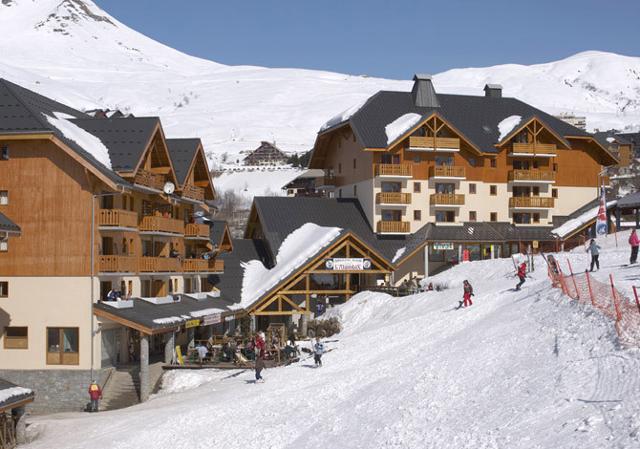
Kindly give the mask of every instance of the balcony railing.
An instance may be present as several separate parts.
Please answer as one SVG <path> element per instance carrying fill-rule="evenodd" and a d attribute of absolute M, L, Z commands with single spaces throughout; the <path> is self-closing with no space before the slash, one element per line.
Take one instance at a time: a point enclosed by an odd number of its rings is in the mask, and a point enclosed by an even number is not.
<path fill-rule="evenodd" d="M 377 226 L 377 233 L 410 233 L 410 226 L 409 222 L 399 221 L 378 221 Z"/>
<path fill-rule="evenodd" d="M 409 145 L 411 149 L 416 149 L 426 151 L 458 151 L 460 148 L 460 138 L 442 137 L 431 137 L 411 136 L 409 139 Z"/>
<path fill-rule="evenodd" d="M 184 259 L 182 262 L 182 267 L 184 272 L 224 272 L 224 260 L 212 259 L 207 260 L 205 259 Z"/>
<path fill-rule="evenodd" d="M 138 216 L 136 212 L 117 209 L 100 209 L 98 217 L 98 226 L 105 227 L 115 227 L 138 228 Z"/>
<path fill-rule="evenodd" d="M 509 172 L 509 181 L 526 181 L 549 182 L 554 182 L 556 177 L 556 172 L 548 170 L 513 170 Z"/>
<path fill-rule="evenodd" d="M 436 193 L 430 196 L 430 205 L 460 206 L 465 204 L 465 195 L 463 194 Z"/>
<path fill-rule="evenodd" d="M 550 197 L 510 197 L 509 200 L 509 208 L 554 208 L 554 198 Z"/>
<path fill-rule="evenodd" d="M 520 143 L 514 142 L 512 147 L 513 153 L 521 154 L 522 153 L 526 154 L 541 155 L 547 155 L 551 156 L 555 154 L 557 150 L 557 146 L 555 144 L 533 143 Z"/>
<path fill-rule="evenodd" d="M 325 174 L 321 181 L 322 185 L 327 186 L 334 186 L 336 183 L 336 178 L 335 174 Z"/>
<path fill-rule="evenodd" d="M 104 255 L 100 255 L 98 260 L 99 266 L 97 271 L 104 273 L 136 273 L 138 270 L 138 258 L 134 256 Z"/>
<path fill-rule="evenodd" d="M 209 226 L 205 224 L 190 223 L 185 225 L 185 237 L 192 237 L 209 238 Z"/>
<path fill-rule="evenodd" d="M 205 192 L 204 188 L 196 186 L 190 185 L 184 185 L 182 192 L 182 196 L 184 197 L 203 202 L 205 199 Z"/>
<path fill-rule="evenodd" d="M 459 166 L 435 166 L 430 168 L 430 177 L 458 178 L 465 178 L 466 174 L 465 167 Z"/>
<path fill-rule="evenodd" d="M 139 272 L 180 272 L 182 268 L 179 258 L 157 257 L 139 257 Z"/>
<path fill-rule="evenodd" d="M 411 203 L 411 193 L 391 192 L 379 192 L 376 196 L 376 204 L 394 204 L 405 205 Z"/>
<path fill-rule="evenodd" d="M 412 177 L 412 164 L 375 164 L 375 176 L 402 177 Z"/>
<path fill-rule="evenodd" d="M 165 217 L 151 216 L 144 216 L 139 227 L 140 231 L 149 232 L 162 232 L 180 234 L 184 234 L 185 231 L 184 222 L 180 220 Z"/>
<path fill-rule="evenodd" d="M 154 173 L 143 169 L 139 169 L 134 179 L 134 183 L 142 185 L 153 188 L 158 190 L 162 190 L 164 186 L 165 182 L 165 176 L 161 174 Z"/>

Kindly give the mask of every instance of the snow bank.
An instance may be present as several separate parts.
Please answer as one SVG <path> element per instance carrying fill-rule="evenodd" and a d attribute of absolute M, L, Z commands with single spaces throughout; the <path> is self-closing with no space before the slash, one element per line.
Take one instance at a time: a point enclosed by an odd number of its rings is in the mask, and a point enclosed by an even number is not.
<path fill-rule="evenodd" d="M 590 221 L 596 218 L 599 210 L 599 205 L 568 221 L 562 225 L 554 229 L 550 232 L 562 238 L 583 226 Z M 607 209 L 617 204 L 617 200 L 614 200 L 607 203 Z"/>
<path fill-rule="evenodd" d="M 385 131 L 387 138 L 387 144 L 390 144 L 400 137 L 421 120 L 422 116 L 416 113 L 408 113 L 399 117 L 389 124 L 385 126 Z"/>
<path fill-rule="evenodd" d="M 516 126 L 521 122 L 522 117 L 518 115 L 512 115 L 502 120 L 498 125 L 498 129 L 500 134 L 498 140 L 501 141 L 510 133 L 511 133 Z"/>
<path fill-rule="evenodd" d="M 357 112 L 358 112 L 368 99 L 366 99 L 337 114 L 330 119 L 321 126 L 320 133 L 324 131 L 348 120 Z"/>
<path fill-rule="evenodd" d="M 99 162 L 111 171 L 112 167 L 108 150 L 100 139 L 69 121 L 75 117 L 59 112 L 54 112 L 54 117 L 47 115 L 44 116 L 50 124 L 55 127 L 68 139 L 73 141 L 90 154 Z"/>
<path fill-rule="evenodd" d="M 311 257 L 334 240 L 341 232 L 341 228 L 331 227 L 322 227 L 312 223 L 307 223 L 291 233 L 282 243 L 276 258 L 276 265 L 271 269 L 265 268 L 261 261 L 255 260 L 243 263 L 244 273 L 241 297 L 241 301 L 238 307 L 245 308 L 249 306 L 263 294 L 272 288 L 279 282 L 307 261 Z"/>
<path fill-rule="evenodd" d="M 12 398 L 33 393 L 33 391 L 29 389 L 17 386 L 9 388 L 0 390 L 0 403 L 4 402 Z"/>

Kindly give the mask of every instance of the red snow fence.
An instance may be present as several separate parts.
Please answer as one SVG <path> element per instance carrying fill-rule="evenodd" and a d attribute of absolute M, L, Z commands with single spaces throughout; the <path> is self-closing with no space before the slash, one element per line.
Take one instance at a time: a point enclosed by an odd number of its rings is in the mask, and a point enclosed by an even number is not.
<path fill-rule="evenodd" d="M 609 274 L 609 283 L 604 283 L 597 280 L 587 271 L 580 273 L 574 273 L 569 260 L 567 260 L 568 274 L 563 272 L 559 264 L 555 264 L 556 269 L 552 271 L 551 264 L 548 272 L 553 286 L 562 289 L 563 293 L 572 299 L 589 304 L 600 311 L 606 316 L 615 321 L 615 328 L 620 341 L 623 345 L 640 347 L 640 288 L 633 287 L 633 299 L 626 296 L 615 288 L 613 274 Z"/>

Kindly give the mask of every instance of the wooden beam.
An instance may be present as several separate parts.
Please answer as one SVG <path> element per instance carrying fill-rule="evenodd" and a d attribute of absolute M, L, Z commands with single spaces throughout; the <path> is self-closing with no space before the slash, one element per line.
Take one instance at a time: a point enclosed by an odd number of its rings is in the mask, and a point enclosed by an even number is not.
<path fill-rule="evenodd" d="M 95 316 L 105 318 L 141 332 L 148 335 L 158 334 L 171 332 L 177 329 L 177 327 L 156 329 L 149 328 L 140 324 L 126 319 L 113 314 L 102 309 L 94 308 L 93 311 Z"/>

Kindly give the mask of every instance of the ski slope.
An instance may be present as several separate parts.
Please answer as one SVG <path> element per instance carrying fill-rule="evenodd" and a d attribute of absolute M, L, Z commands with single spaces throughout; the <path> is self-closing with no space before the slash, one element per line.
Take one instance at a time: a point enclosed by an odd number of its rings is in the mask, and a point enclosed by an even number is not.
<path fill-rule="evenodd" d="M 80 413 L 34 418 L 28 432 L 39 437 L 26 448 L 102 449 L 151 447 L 159 449 L 223 447 L 229 449 L 331 448 L 504 449 L 560 448 L 567 449 L 638 448 L 640 442 L 640 351 L 618 347 L 612 322 L 587 307 L 567 300 L 549 285 L 543 260 L 536 258 L 538 268 L 519 293 L 508 290 L 516 284 L 511 259 L 465 263 L 433 278 L 434 282 L 448 284 L 450 289 L 400 298 L 368 292 L 357 295 L 350 302 L 327 313 L 341 318 L 344 328 L 323 358 L 324 366 L 316 370 L 309 358 L 290 366 L 265 371 L 265 384 L 252 384 L 252 371 L 173 372 L 164 379 L 164 389 L 148 402 L 128 409 L 89 415 Z M 474 305 L 469 309 L 452 310 L 461 297 L 463 279 L 469 279 L 475 289 Z"/>

